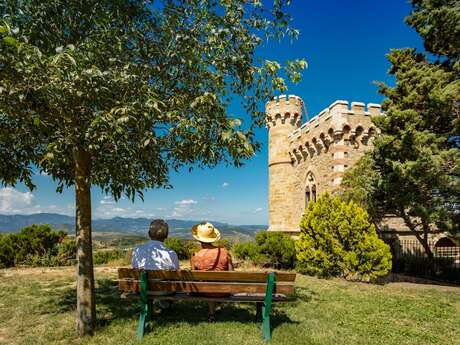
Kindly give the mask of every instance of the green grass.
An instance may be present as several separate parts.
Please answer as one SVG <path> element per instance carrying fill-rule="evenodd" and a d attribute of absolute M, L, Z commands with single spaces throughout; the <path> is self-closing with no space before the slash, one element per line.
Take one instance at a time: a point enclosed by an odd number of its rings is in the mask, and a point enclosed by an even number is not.
<path fill-rule="evenodd" d="M 253 321 L 255 312 L 255 305 L 223 305 L 217 315 L 218 321 L 215 325 L 207 323 L 207 308 L 205 304 L 193 303 L 176 303 L 172 309 L 155 315 L 155 320 L 143 341 L 136 341 L 135 334 L 138 311 L 136 303 L 120 299 L 117 286 L 115 269 L 108 267 L 100 267 L 96 269 L 98 326 L 96 336 L 78 339 L 74 330 L 75 320 L 74 302 L 75 298 L 74 270 L 69 268 L 5 270 L 0 272 L 0 344 L 100 344 L 263 344 L 261 333 Z M 294 303 L 276 306 L 273 315 L 273 344 L 329 344 L 333 345 L 358 344 L 418 344 L 460 344 L 460 288 L 444 287 L 403 283 L 394 283 L 381 286 L 347 282 L 342 280 L 323 280 L 299 275 L 297 281 L 299 300 Z"/>

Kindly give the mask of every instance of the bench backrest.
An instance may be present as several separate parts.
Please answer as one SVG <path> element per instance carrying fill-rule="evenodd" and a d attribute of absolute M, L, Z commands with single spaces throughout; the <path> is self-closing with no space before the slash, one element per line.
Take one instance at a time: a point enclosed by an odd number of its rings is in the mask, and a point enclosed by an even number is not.
<path fill-rule="evenodd" d="M 206 293 L 224 293 L 235 294 L 239 293 L 260 294 L 265 294 L 267 285 L 268 272 L 245 272 L 223 271 L 183 271 L 146 271 L 148 279 L 148 290 L 153 291 L 183 292 Z M 140 278 L 141 270 L 126 268 L 121 268 L 118 270 L 119 286 L 120 290 L 124 293 L 136 293 L 140 292 Z M 294 295 L 294 284 L 296 273 L 284 273 L 276 272 L 273 294 Z"/>

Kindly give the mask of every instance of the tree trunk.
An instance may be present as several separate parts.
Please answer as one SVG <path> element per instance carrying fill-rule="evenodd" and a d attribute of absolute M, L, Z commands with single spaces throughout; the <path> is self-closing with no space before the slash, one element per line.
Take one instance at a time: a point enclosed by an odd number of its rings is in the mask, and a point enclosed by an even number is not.
<path fill-rule="evenodd" d="M 426 222 L 423 223 L 423 237 L 418 233 L 416 225 L 412 221 L 409 215 L 408 215 L 403 211 L 399 212 L 405 223 L 417 239 L 424 249 L 427 256 L 430 268 L 432 275 L 435 271 L 434 255 L 429 245 L 428 241 L 428 237 L 429 229 L 425 226 Z"/>
<path fill-rule="evenodd" d="M 81 149 L 75 149 L 74 154 L 75 167 L 76 209 L 76 236 L 77 258 L 77 320 L 76 324 L 79 335 L 92 335 L 94 330 L 96 314 L 95 304 L 94 277 L 92 251 L 91 218 L 91 207 L 90 158 L 88 153 Z"/>

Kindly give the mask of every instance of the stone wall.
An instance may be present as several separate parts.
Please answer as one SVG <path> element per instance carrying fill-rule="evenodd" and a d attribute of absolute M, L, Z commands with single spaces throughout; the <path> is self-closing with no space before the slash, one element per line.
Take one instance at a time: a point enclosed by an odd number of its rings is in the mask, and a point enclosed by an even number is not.
<path fill-rule="evenodd" d="M 281 96 L 266 104 L 267 126 L 269 134 L 269 230 L 273 231 L 298 232 L 300 219 L 309 200 L 313 200 L 325 192 L 332 192 L 339 187 L 344 171 L 355 163 L 372 145 L 372 140 L 376 132 L 370 117 L 380 115 L 380 105 L 374 104 L 368 104 L 366 109 L 364 103 L 353 102 L 350 107 L 347 101 L 337 101 L 301 125 L 302 118 L 303 102 L 298 96 Z"/>

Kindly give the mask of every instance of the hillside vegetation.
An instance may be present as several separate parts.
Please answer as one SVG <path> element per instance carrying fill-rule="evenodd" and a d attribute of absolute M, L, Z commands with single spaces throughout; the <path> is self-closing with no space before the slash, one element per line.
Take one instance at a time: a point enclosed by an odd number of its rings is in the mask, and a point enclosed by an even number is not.
<path fill-rule="evenodd" d="M 254 322 L 255 305 L 225 305 L 218 311 L 216 324 L 208 324 L 207 319 L 207 306 L 199 303 L 178 303 L 170 310 L 155 315 L 151 330 L 142 341 L 137 341 L 135 335 L 139 308 L 136 302 L 120 299 L 117 285 L 115 267 L 96 267 L 97 323 L 96 336 L 79 339 L 75 331 L 75 288 L 74 267 L 57 268 L 9 269 L 0 271 L 0 345 L 94 344 L 263 344 L 261 333 Z M 460 343 L 460 288 L 400 283 L 387 284 L 383 286 L 349 282 L 337 279 L 327 280 L 298 275 L 297 284 L 298 302 L 276 306 L 273 315 L 273 345 L 280 344 L 368 345 L 373 344 L 397 345 L 422 344 L 451 345 Z"/>

